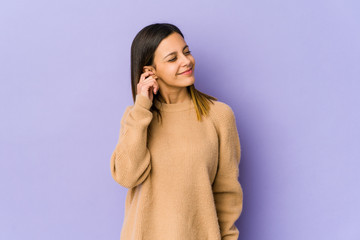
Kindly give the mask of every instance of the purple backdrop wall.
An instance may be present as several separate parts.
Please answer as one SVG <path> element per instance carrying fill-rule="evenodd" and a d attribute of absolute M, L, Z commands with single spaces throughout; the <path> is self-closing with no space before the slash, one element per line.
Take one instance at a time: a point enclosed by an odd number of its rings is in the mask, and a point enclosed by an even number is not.
<path fill-rule="evenodd" d="M 157 22 L 175 23 L 182 30 L 196 60 L 195 84 L 198 89 L 216 97 L 232 107 L 236 115 L 242 150 L 240 169 L 240 179 L 244 192 L 244 210 L 237 224 L 240 230 L 240 239 L 249 240 L 360 239 L 359 145 L 360 67 L 359 1 L 285 1 L 184 1 L 176 3 L 164 0 L 131 2 L 82 0 L 76 1 L 25 1 L 14 0 L 0 2 L 0 63 L 1 67 L 0 182 L 0 239 L 119 239 L 123 219 L 126 190 L 111 178 L 109 163 L 111 154 L 117 142 L 121 117 L 126 106 L 132 104 L 129 65 L 131 41 L 137 32 L 146 25 Z"/>

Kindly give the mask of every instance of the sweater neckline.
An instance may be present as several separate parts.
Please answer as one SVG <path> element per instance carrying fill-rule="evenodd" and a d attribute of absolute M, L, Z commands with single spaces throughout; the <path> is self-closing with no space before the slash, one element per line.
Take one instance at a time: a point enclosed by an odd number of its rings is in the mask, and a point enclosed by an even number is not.
<path fill-rule="evenodd" d="M 165 112 L 177 112 L 182 111 L 189 110 L 194 108 L 193 100 L 190 98 L 191 99 L 187 99 L 183 102 L 170 104 L 164 103 L 159 102 L 161 101 L 155 100 L 154 103 L 155 105 L 160 111 Z"/>

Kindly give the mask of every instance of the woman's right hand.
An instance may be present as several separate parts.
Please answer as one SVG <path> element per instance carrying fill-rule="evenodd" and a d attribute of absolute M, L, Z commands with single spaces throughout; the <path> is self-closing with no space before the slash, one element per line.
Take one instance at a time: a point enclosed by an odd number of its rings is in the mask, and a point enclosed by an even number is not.
<path fill-rule="evenodd" d="M 156 80 L 157 80 L 158 77 L 152 72 L 149 70 L 147 70 L 147 71 L 141 74 L 139 83 L 137 85 L 137 94 L 139 94 L 143 95 L 147 97 L 152 101 L 153 101 L 153 94 L 155 94 L 157 93 L 159 89 L 159 85 Z"/>

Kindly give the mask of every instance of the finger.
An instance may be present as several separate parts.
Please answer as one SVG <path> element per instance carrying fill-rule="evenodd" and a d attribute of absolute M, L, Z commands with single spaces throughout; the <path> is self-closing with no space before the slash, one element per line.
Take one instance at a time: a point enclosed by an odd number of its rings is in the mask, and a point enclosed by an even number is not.
<path fill-rule="evenodd" d="M 148 90 L 149 88 L 154 86 L 156 81 L 153 79 L 148 79 L 150 80 L 145 80 L 145 81 L 141 83 L 141 87 L 144 88 L 146 88 Z"/>
<path fill-rule="evenodd" d="M 141 74 L 145 77 L 145 78 L 151 75 L 154 75 L 154 73 L 150 71 L 148 71 Z"/>
<path fill-rule="evenodd" d="M 149 90 L 153 92 L 154 94 L 157 93 L 157 92 L 159 88 L 157 82 L 154 80 L 150 80 L 152 81 L 145 82 L 144 89 L 145 87 L 148 92 Z"/>
<path fill-rule="evenodd" d="M 155 80 L 154 83 L 154 89 L 157 93 L 160 87 L 159 84 L 157 80 Z"/>
<path fill-rule="evenodd" d="M 145 76 L 145 80 L 150 79 L 154 79 L 155 80 L 158 78 L 154 75 L 150 75 L 146 77 Z"/>
<path fill-rule="evenodd" d="M 156 78 L 155 78 L 152 76 L 151 76 L 147 78 L 142 81 L 144 83 L 152 82 L 156 83 L 157 82 Z"/>
<path fill-rule="evenodd" d="M 155 79 L 147 79 L 142 82 L 143 86 L 148 85 L 155 87 L 157 86 L 157 83 Z"/>
<path fill-rule="evenodd" d="M 151 83 L 155 91 L 157 92 L 159 88 L 159 85 L 156 79 L 152 76 L 149 77 L 143 81 L 143 84 L 146 84 Z"/>
<path fill-rule="evenodd" d="M 140 79 L 139 82 L 140 82 L 144 81 L 147 77 L 154 74 L 155 73 L 153 73 L 149 71 L 145 72 L 140 75 Z"/>

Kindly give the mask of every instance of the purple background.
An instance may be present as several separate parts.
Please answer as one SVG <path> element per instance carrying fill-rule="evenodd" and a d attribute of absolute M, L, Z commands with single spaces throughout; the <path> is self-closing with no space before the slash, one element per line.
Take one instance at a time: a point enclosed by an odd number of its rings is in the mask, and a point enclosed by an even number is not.
<path fill-rule="evenodd" d="M 123 218 L 126 189 L 115 182 L 110 175 L 110 157 L 118 139 L 121 118 L 126 106 L 132 104 L 130 85 L 130 45 L 137 32 L 146 25 L 157 22 L 172 22 L 182 30 L 196 60 L 195 85 L 199 90 L 214 96 L 231 106 L 235 112 L 242 149 L 240 168 L 240 179 L 244 192 L 244 210 L 237 224 L 240 230 L 240 239 L 249 240 L 360 239 L 359 145 L 360 129 L 360 82 L 360 28 L 359 1 L 333 1 L 288 0 L 268 1 L 135 1 L 131 2 L 82 0 L 47 1 L 43 0 L 25 1 L 12 0 L 0 2 L 0 102 L 1 106 L 0 149 L 0 239 L 119 239 Z"/>

